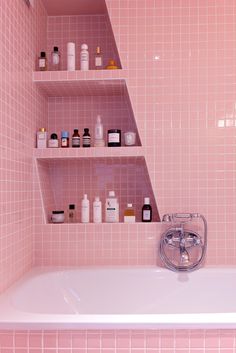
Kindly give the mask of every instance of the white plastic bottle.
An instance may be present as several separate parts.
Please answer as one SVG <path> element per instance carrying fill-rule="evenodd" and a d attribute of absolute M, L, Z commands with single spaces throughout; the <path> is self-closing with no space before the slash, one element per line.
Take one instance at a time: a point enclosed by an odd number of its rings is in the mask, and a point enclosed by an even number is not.
<path fill-rule="evenodd" d="M 90 212 L 89 201 L 87 197 L 87 194 L 84 194 L 84 198 L 82 199 L 81 208 L 81 222 L 84 223 L 89 223 L 89 217 L 90 213 L 89 210 Z"/>
<path fill-rule="evenodd" d="M 67 45 L 67 70 L 70 71 L 74 71 L 75 69 L 75 43 L 71 42 L 68 42 Z"/>
<path fill-rule="evenodd" d="M 99 197 L 95 197 L 95 199 L 93 203 L 93 223 L 101 223 L 102 221 L 102 205 L 100 200 Z"/>
<path fill-rule="evenodd" d="M 97 121 L 95 125 L 95 140 L 102 140 L 103 138 L 103 125 L 101 121 L 101 116 L 99 115 L 97 115 Z"/>
<path fill-rule="evenodd" d="M 80 60 L 80 69 L 83 71 L 85 71 L 89 70 L 89 57 L 88 46 L 87 44 L 83 44 L 81 45 Z"/>
<path fill-rule="evenodd" d="M 109 195 L 107 199 L 106 198 L 105 213 L 105 219 L 107 223 L 114 223 L 119 222 L 119 205 L 116 197 L 115 196 L 115 192 L 113 191 L 109 191 Z"/>

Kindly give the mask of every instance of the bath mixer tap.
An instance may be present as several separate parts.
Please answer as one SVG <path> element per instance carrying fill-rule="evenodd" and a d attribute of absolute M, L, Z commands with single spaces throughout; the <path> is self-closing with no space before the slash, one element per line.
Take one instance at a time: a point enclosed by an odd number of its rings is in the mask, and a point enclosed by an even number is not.
<path fill-rule="evenodd" d="M 207 224 L 205 219 L 202 215 L 195 213 L 179 213 L 175 214 L 168 214 L 163 216 L 163 220 L 166 224 L 171 223 L 173 226 L 165 231 L 160 240 L 159 249 L 159 253 L 162 260 L 166 267 L 174 271 L 190 271 L 199 268 L 205 257 L 207 242 Z M 194 231 L 187 229 L 186 224 L 195 220 L 201 220 L 203 223 L 203 236 L 200 235 Z"/>

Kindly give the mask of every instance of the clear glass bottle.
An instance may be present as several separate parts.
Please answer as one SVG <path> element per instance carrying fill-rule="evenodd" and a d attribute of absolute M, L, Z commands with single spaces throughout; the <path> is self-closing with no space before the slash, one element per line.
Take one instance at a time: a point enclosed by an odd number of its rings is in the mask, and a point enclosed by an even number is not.
<path fill-rule="evenodd" d="M 69 204 L 68 217 L 68 222 L 71 223 L 75 223 L 76 221 L 76 216 L 75 205 L 73 204 Z"/>
<path fill-rule="evenodd" d="M 127 207 L 124 212 L 124 222 L 127 223 L 134 223 L 135 221 L 135 213 L 132 203 L 129 203 L 128 202 Z"/>
<path fill-rule="evenodd" d="M 46 52 L 42 51 L 40 54 L 39 58 L 38 59 L 38 65 L 39 71 L 46 71 L 47 69 L 47 61 Z"/>
<path fill-rule="evenodd" d="M 97 69 L 98 70 L 103 68 L 103 57 L 101 52 L 101 48 L 99 46 L 96 48 L 95 59 L 95 69 Z"/>
<path fill-rule="evenodd" d="M 53 50 L 51 54 L 51 70 L 54 71 L 59 71 L 60 69 L 60 54 L 57 46 L 54 46 Z"/>

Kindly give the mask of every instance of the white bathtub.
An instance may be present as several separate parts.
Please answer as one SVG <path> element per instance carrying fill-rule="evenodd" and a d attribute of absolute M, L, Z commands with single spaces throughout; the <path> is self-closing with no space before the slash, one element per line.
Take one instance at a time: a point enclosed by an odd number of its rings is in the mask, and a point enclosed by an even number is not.
<path fill-rule="evenodd" d="M 4 293 L 0 297 L 0 329 L 106 329 L 137 328 L 141 329 L 154 328 L 236 328 L 236 268 L 213 268 L 203 269 L 187 274 L 182 273 L 178 274 L 165 269 L 155 268 L 123 268 L 92 268 L 69 269 L 34 268 Z"/>

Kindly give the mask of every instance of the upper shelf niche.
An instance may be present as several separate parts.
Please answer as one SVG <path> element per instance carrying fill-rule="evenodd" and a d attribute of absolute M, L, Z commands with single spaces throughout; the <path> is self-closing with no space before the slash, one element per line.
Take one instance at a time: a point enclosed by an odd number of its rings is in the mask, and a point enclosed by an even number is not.
<path fill-rule="evenodd" d="M 90 70 L 95 69 L 94 64 L 94 56 L 97 46 L 100 46 L 103 54 L 103 63 L 104 69 L 110 59 L 114 59 L 119 68 L 122 68 L 111 25 L 106 5 L 105 0 L 69 0 L 62 0 L 58 1 L 52 0 L 43 0 L 44 5 L 48 15 L 47 26 L 47 53 L 50 54 L 54 46 L 58 46 L 61 54 L 61 70 L 66 70 L 66 50 L 67 42 L 74 42 L 76 46 L 76 69 L 79 69 L 79 62 L 78 57 L 81 45 L 85 43 L 88 45 L 90 57 Z"/>

